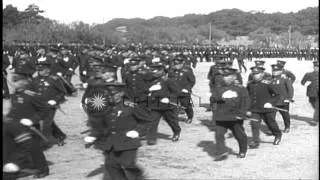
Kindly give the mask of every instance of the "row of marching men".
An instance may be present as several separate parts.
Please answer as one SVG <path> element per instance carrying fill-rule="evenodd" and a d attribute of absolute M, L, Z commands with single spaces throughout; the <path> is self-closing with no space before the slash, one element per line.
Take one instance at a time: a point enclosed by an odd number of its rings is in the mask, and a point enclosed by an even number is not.
<path fill-rule="evenodd" d="M 151 60 L 150 57 L 140 56 L 135 56 L 128 59 L 123 63 L 122 78 L 124 83 L 113 83 L 119 79 L 117 75 L 119 66 L 102 60 L 101 57 L 94 57 L 97 61 L 93 63 L 88 71 L 87 87 L 82 100 L 83 106 L 89 117 L 88 124 L 93 130 L 85 140 L 95 142 L 96 146 L 102 148 L 108 160 L 106 166 L 109 173 L 114 179 L 121 179 L 124 173 L 119 173 L 119 169 L 114 169 L 120 162 L 128 171 L 139 172 L 139 168 L 129 163 L 135 161 L 136 151 L 140 145 L 137 136 L 146 134 L 149 145 L 155 145 L 157 141 L 157 129 L 161 116 L 168 123 L 173 132 L 172 141 L 178 141 L 181 133 L 178 115 L 178 106 L 183 106 L 188 116 L 186 123 L 191 123 L 193 118 L 193 111 L 191 103 L 191 90 L 195 83 L 195 79 L 192 69 L 185 62 L 185 56 L 176 56 L 173 62 L 174 67 L 170 68 L 164 61 L 156 58 Z M 36 63 L 37 76 L 33 77 L 19 66 L 15 67 L 13 78 L 10 83 L 15 89 L 11 97 L 12 106 L 5 118 L 4 124 L 5 134 L 5 160 L 3 160 L 5 179 L 14 179 L 18 176 L 34 174 L 34 178 L 41 178 L 49 175 L 49 168 L 43 152 L 44 147 L 43 142 L 53 144 L 63 145 L 66 136 L 57 126 L 53 120 L 55 112 L 60 109 L 60 104 L 64 102 L 66 91 L 60 76 L 52 73 L 52 68 L 55 58 L 46 58 Z M 119 153 L 124 151 L 123 155 L 115 156 Z M 137 125 L 134 121 L 138 121 Z"/>
<path fill-rule="evenodd" d="M 43 152 L 54 145 L 63 146 L 65 143 L 66 135 L 58 126 L 54 120 L 55 115 L 57 110 L 61 110 L 60 105 L 66 101 L 65 96 L 67 92 L 65 88 L 64 83 L 60 76 L 52 73 L 52 67 L 53 63 L 48 59 L 38 61 L 35 65 L 36 71 L 35 76 L 31 76 L 31 72 L 27 63 L 20 63 L 15 66 L 13 76 L 8 81 L 9 85 L 13 87 L 13 92 L 10 96 L 11 106 L 8 113 L 4 118 L 3 124 L 4 128 L 3 144 L 4 151 L 3 158 L 3 175 L 5 179 L 15 179 L 22 176 L 34 175 L 35 178 L 42 178 L 50 174 L 48 164 Z M 4 78 L 9 78 L 4 75 Z"/>
<path fill-rule="evenodd" d="M 217 146 L 217 152 L 216 161 L 225 160 L 228 156 L 228 152 L 225 143 L 225 134 L 228 129 L 232 131 L 233 135 L 238 142 L 239 146 L 239 158 L 245 158 L 248 147 L 254 149 L 259 147 L 260 143 L 260 126 L 262 120 L 266 124 L 269 130 L 269 134 L 275 136 L 273 144 L 278 146 L 282 137 L 282 133 L 290 133 L 290 116 L 289 112 L 290 104 L 294 102 L 293 97 L 294 94 L 293 83 L 296 79 L 294 74 L 284 68 L 286 62 L 278 60 L 276 64 L 272 64 L 272 75 L 266 72 L 264 66 L 265 61 L 257 60 L 251 70 L 246 87 L 241 84 L 239 72 L 231 67 L 232 64 L 224 61 L 217 61 L 210 69 L 208 75 L 210 82 L 211 95 L 210 100 L 211 104 L 213 129 L 216 131 L 215 135 Z M 307 81 L 311 81 L 307 89 L 307 95 L 312 106 L 315 110 L 314 119 L 309 123 L 316 126 L 319 120 L 318 111 L 315 107 L 318 106 L 319 93 L 318 88 L 318 71 L 319 65 L 318 61 L 314 61 L 314 71 L 305 74 L 301 82 L 303 86 Z M 252 140 L 247 143 L 247 136 L 243 124 L 243 120 L 250 120 L 252 132 Z M 276 121 L 276 113 L 279 111 L 284 122 L 284 130 L 281 131 Z"/>
<path fill-rule="evenodd" d="M 66 89 L 68 95 L 74 95 L 76 92 L 76 90 L 72 84 L 71 79 L 74 74 L 76 68 L 78 67 L 79 63 L 75 56 L 69 50 L 62 46 L 61 48 L 52 47 L 48 48 L 40 47 L 36 55 L 32 55 L 26 48 L 22 47 L 16 50 L 14 54 L 10 54 L 6 51 L 4 51 L 2 57 L 3 61 L 3 65 L 2 69 L 3 75 L 7 76 L 7 69 L 14 71 L 18 68 L 22 71 L 32 79 L 36 74 L 36 64 L 39 62 L 45 61 L 48 59 L 52 62 L 50 74 L 57 76 L 62 80 L 64 88 Z M 3 91 L 4 89 L 3 95 L 5 99 L 9 99 L 10 95 L 8 85 L 6 79 L 3 79 Z M 10 62 L 9 58 L 12 58 L 12 61 Z"/>
<path fill-rule="evenodd" d="M 104 152 L 105 158 L 105 167 L 111 179 L 127 179 L 127 176 L 134 176 L 138 179 L 144 176 L 143 170 L 135 163 L 136 159 L 137 151 L 140 145 L 139 137 L 146 137 L 148 145 L 157 145 L 157 131 L 160 119 L 163 118 L 170 127 L 173 133 L 171 140 L 174 142 L 178 141 L 182 130 L 179 124 L 178 107 L 182 106 L 187 115 L 186 123 L 191 123 L 193 118 L 193 111 L 191 101 L 192 88 L 195 84 L 195 77 L 192 69 L 185 65 L 185 58 L 181 55 L 172 59 L 174 65 L 169 68 L 164 61 L 158 58 L 150 59 L 147 56 L 137 55 L 126 59 L 123 69 L 120 77 L 117 73 L 117 67 L 109 64 L 102 64 L 96 69 L 95 76 L 88 81 L 88 86 L 82 98 L 82 104 L 88 115 L 88 124 L 91 130 L 89 135 L 84 139 L 89 145 L 93 145 Z M 123 80 L 118 83 L 119 79 Z"/>

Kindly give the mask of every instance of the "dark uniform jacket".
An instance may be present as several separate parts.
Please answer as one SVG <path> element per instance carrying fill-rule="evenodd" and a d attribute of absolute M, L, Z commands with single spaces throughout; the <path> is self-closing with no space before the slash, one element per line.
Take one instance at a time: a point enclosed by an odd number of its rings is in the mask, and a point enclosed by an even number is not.
<path fill-rule="evenodd" d="M 46 77 L 38 76 L 33 79 L 32 86 L 32 88 L 38 92 L 41 97 L 47 101 L 50 100 L 55 100 L 57 104 L 59 104 L 63 102 L 65 100 L 64 97 L 66 93 L 66 91 L 60 79 L 56 76 L 51 75 Z"/>
<path fill-rule="evenodd" d="M 6 70 L 10 64 L 9 58 L 7 54 L 3 54 L 2 57 L 2 71 L 6 76 L 7 74 Z"/>
<path fill-rule="evenodd" d="M 30 147 L 31 146 L 26 146 L 22 147 L 21 144 L 24 143 L 30 142 L 31 137 L 32 139 L 32 134 L 28 128 L 20 123 L 19 121 L 13 120 L 5 120 L 7 117 L 3 120 L 3 164 L 8 163 L 12 163 L 16 164 L 20 166 L 25 166 L 26 159 L 28 155 L 28 147 Z"/>
<path fill-rule="evenodd" d="M 78 60 L 77 62 L 76 56 L 70 55 L 66 56 L 63 59 L 65 63 L 66 67 L 65 66 L 65 70 L 63 74 L 68 75 L 72 75 L 74 74 L 74 70 L 76 69 L 78 65 Z"/>
<path fill-rule="evenodd" d="M 276 105 L 282 105 L 284 104 L 284 100 L 291 100 L 293 99 L 294 91 L 291 80 L 290 79 L 281 77 L 281 75 L 279 76 L 273 76 L 272 81 L 272 83 L 276 89 L 276 90 L 279 94 L 278 99 L 278 103 L 277 101 Z"/>
<path fill-rule="evenodd" d="M 147 101 L 148 89 L 148 81 L 146 75 L 139 72 L 139 69 L 138 72 L 133 72 L 127 73 L 123 76 L 123 80 L 126 85 L 126 95 L 129 99 L 130 100 L 136 102 L 140 102 Z"/>
<path fill-rule="evenodd" d="M 180 70 L 178 70 L 170 71 L 168 75 L 170 79 L 171 78 L 174 79 L 179 86 L 180 90 L 185 89 L 187 89 L 190 93 L 192 89 L 196 82 L 196 79 L 192 71 L 188 69 L 184 68 Z"/>
<path fill-rule="evenodd" d="M 277 99 L 277 97 L 275 96 L 279 95 L 275 87 L 268 81 L 263 80 L 258 82 L 253 81 L 248 84 L 247 87 L 250 98 L 250 104 L 251 102 L 250 110 L 248 111 L 260 113 L 267 112 L 271 112 L 276 110 L 272 108 L 264 108 L 264 104 L 268 102 L 268 103 L 275 104 Z"/>
<path fill-rule="evenodd" d="M 169 78 L 165 79 L 164 78 L 160 78 L 156 80 L 155 80 L 148 85 L 150 85 L 149 88 L 150 88 L 154 85 L 160 85 L 161 89 L 154 91 L 149 91 L 148 96 L 148 107 L 149 109 L 160 110 L 171 109 L 176 107 L 174 105 L 160 102 L 162 98 L 167 98 L 171 101 L 169 102 L 177 103 L 177 96 L 181 95 L 180 94 L 180 89 L 177 84 L 173 79 Z"/>
<path fill-rule="evenodd" d="M 151 118 L 147 112 L 143 109 L 137 106 L 133 107 L 126 106 L 121 103 L 112 108 L 109 112 L 104 115 L 104 118 L 98 120 L 102 121 L 98 126 L 93 125 L 93 134 L 98 138 L 95 145 L 99 149 L 104 151 L 112 149 L 115 151 L 122 151 L 127 150 L 136 149 L 140 146 L 140 138 L 132 138 L 125 136 L 128 131 L 134 130 L 138 132 L 141 137 L 146 133 L 149 128 L 150 124 L 152 123 Z"/>
<path fill-rule="evenodd" d="M 51 74 L 56 75 L 57 73 L 61 73 L 63 76 L 68 68 L 68 64 L 64 58 L 62 57 L 56 56 L 58 57 L 53 58 L 53 60 L 50 60 L 53 62 L 52 67 Z"/>
<path fill-rule="evenodd" d="M 284 68 L 283 73 L 285 76 L 285 77 L 290 79 L 293 84 L 296 79 L 295 75 L 290 71 L 285 69 Z"/>
<path fill-rule="evenodd" d="M 319 72 L 314 71 L 312 72 L 306 73 L 303 77 L 302 81 L 301 82 L 302 86 L 303 85 L 308 81 L 309 81 L 312 83 L 307 86 L 307 93 L 306 93 L 308 97 L 318 97 L 319 95 L 319 74 L 318 74 Z"/>
<path fill-rule="evenodd" d="M 209 85 L 211 89 L 211 91 L 216 87 L 221 87 L 223 83 L 222 77 L 219 73 L 218 69 L 216 65 L 212 65 L 214 66 L 211 66 L 209 71 L 207 77 L 208 78 L 210 82 Z"/>
<path fill-rule="evenodd" d="M 245 114 L 248 109 L 249 109 L 250 105 L 250 100 L 247 89 L 244 87 L 239 86 L 235 85 L 232 85 L 228 86 L 224 86 L 212 92 L 212 95 L 210 99 L 211 103 L 217 103 L 217 108 L 214 113 L 216 121 L 233 121 L 237 120 L 237 117 L 244 118 L 245 118 Z M 223 98 L 223 93 L 224 93 L 229 90 L 236 92 L 237 96 L 236 98 Z"/>
<path fill-rule="evenodd" d="M 46 103 L 46 101 L 36 94 L 32 95 L 29 93 L 20 92 L 16 92 L 12 97 L 11 101 L 12 105 L 11 109 L 7 115 L 7 117 L 13 118 L 14 120 L 19 121 L 23 118 L 26 118 L 31 120 L 36 124 L 41 120 L 43 120 L 43 118 L 46 114 L 48 111 L 49 106 Z"/>

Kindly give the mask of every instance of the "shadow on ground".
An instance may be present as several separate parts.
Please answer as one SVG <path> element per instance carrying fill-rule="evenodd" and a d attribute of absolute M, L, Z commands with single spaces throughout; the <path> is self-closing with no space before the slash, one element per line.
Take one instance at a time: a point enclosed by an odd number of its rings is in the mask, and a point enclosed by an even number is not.
<path fill-rule="evenodd" d="M 209 131 L 215 131 L 214 124 L 213 126 L 212 120 L 208 119 L 201 119 L 199 120 L 201 123 L 201 125 L 203 125 L 207 127 Z"/>
<path fill-rule="evenodd" d="M 111 179 L 108 173 L 105 169 L 105 166 L 104 165 L 100 165 L 100 167 L 99 167 L 96 169 L 95 169 L 89 173 L 86 177 L 88 178 L 93 177 L 98 175 L 103 174 L 103 180 L 111 180 Z"/>
<path fill-rule="evenodd" d="M 290 118 L 293 120 L 301 121 L 305 122 L 310 125 L 313 126 L 314 126 L 314 123 L 312 123 L 313 119 L 314 118 L 308 117 L 297 115 L 290 115 Z"/>
<path fill-rule="evenodd" d="M 215 143 L 212 141 L 200 141 L 197 145 L 197 146 L 203 148 L 201 149 L 209 155 L 209 156 L 213 157 L 213 158 L 217 156 L 217 152 L 216 151 L 217 147 Z M 238 155 L 238 153 L 234 152 L 232 149 L 227 147 L 229 154 L 234 155 Z"/>

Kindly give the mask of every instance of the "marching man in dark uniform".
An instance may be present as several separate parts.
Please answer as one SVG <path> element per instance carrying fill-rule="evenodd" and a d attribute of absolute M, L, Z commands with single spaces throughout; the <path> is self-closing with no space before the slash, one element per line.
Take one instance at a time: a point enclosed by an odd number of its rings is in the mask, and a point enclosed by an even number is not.
<path fill-rule="evenodd" d="M 277 60 L 277 64 L 280 66 L 282 66 L 283 70 L 283 76 L 290 79 L 293 84 L 296 79 L 295 75 L 290 71 L 286 69 L 284 69 L 284 67 L 286 63 L 286 61 Z"/>
<path fill-rule="evenodd" d="M 64 140 L 66 136 L 56 124 L 54 121 L 54 117 L 58 107 L 59 109 L 61 104 L 65 101 L 65 96 L 64 98 L 66 92 L 60 78 L 54 75 L 51 75 L 51 71 L 52 63 L 49 57 L 45 59 L 41 61 L 37 62 L 37 66 L 38 76 L 33 80 L 32 85 L 33 87 L 46 102 L 49 107 L 50 105 L 50 111 L 46 115 L 44 119 L 43 124 L 41 124 L 41 130 L 48 138 L 52 144 L 64 145 Z"/>
<path fill-rule="evenodd" d="M 6 70 L 10 64 L 9 58 L 7 53 L 3 52 L 2 59 L 2 66 L 3 64 L 2 68 L 3 84 L 3 98 L 8 99 L 10 98 L 10 94 L 8 85 L 7 80 L 7 72 Z"/>
<path fill-rule="evenodd" d="M 291 80 L 287 78 L 285 78 L 281 76 L 283 72 L 282 66 L 280 66 L 276 64 L 270 66 L 272 66 L 272 83 L 275 87 L 276 88 L 278 93 L 279 93 L 279 97 L 278 101 L 275 105 L 279 108 L 284 109 L 279 111 L 284 121 L 285 129 L 284 128 L 284 133 L 288 133 L 290 130 L 290 123 L 289 104 L 294 101 L 293 100 L 293 95 L 294 91 Z"/>
<path fill-rule="evenodd" d="M 139 137 L 145 135 L 152 122 L 151 118 L 145 110 L 137 106 L 133 107 L 127 106 L 123 104 L 124 88 L 124 84 L 115 82 L 105 84 L 110 94 L 109 99 L 108 97 L 100 96 L 106 101 L 96 101 L 95 106 L 98 108 L 102 106 L 106 106 L 103 117 L 98 120 L 102 122 L 90 121 L 92 129 L 91 135 L 87 136 L 84 140 L 88 143 L 94 143 L 95 147 L 103 151 L 105 156 L 105 166 L 107 171 L 112 179 L 113 180 L 126 180 L 131 178 L 135 179 L 139 179 L 143 178 L 143 170 L 136 164 L 137 152 L 138 148 L 141 146 Z M 101 104 L 100 102 L 104 102 L 106 104 Z"/>
<path fill-rule="evenodd" d="M 126 85 L 126 98 L 130 101 L 134 103 L 138 104 L 144 107 L 145 108 L 147 108 L 147 104 L 148 86 L 148 78 L 143 71 L 143 61 L 142 57 L 134 57 L 130 59 L 128 63 L 129 67 L 129 71 L 128 73 L 124 73 L 123 77 L 123 81 Z"/>
<path fill-rule="evenodd" d="M 193 114 L 194 114 L 191 102 L 191 95 L 192 89 L 195 84 L 196 80 L 192 70 L 189 69 L 184 67 L 184 58 L 177 56 L 179 57 L 174 58 L 174 70 L 170 72 L 169 71 L 168 77 L 174 79 L 179 86 L 181 90 L 181 94 L 179 95 L 178 99 L 182 106 L 185 107 L 185 111 L 187 115 L 187 118 L 186 123 L 190 124 L 191 123 L 193 118 Z"/>
<path fill-rule="evenodd" d="M 312 120 L 311 124 L 316 126 L 319 121 L 319 64 L 318 60 L 313 62 L 314 70 L 313 72 L 309 72 L 304 75 L 301 81 L 301 84 L 305 86 L 306 82 L 312 82 L 307 86 L 307 90 L 306 95 L 307 95 L 309 99 L 309 103 L 311 104 L 315 111 L 313 121 Z"/>
<path fill-rule="evenodd" d="M 21 49 L 19 52 L 19 53 L 18 57 L 14 57 L 12 63 L 12 67 L 13 67 L 15 71 L 22 71 L 26 73 L 31 80 L 32 78 L 32 77 L 36 70 L 35 67 L 35 60 L 30 57 L 28 53 L 25 49 Z"/>
<path fill-rule="evenodd" d="M 249 114 L 247 114 L 249 117 L 255 119 L 251 121 L 251 124 L 253 139 L 249 144 L 249 148 L 259 148 L 260 138 L 259 133 L 260 129 L 261 119 L 262 119 L 271 131 L 275 137 L 274 141 L 274 145 L 278 145 L 281 139 L 282 134 L 275 119 L 276 115 L 276 110 L 272 108 L 264 108 L 265 103 L 274 104 L 278 94 L 274 86 L 272 85 L 270 80 L 264 79 L 264 72 L 265 68 L 255 66 L 251 68 L 252 80 L 247 86 L 250 98 L 251 105 L 249 110 Z"/>
<path fill-rule="evenodd" d="M 14 173 L 12 174 L 5 174 L 14 179 L 12 176 L 19 176 L 24 169 L 33 169 L 33 171 L 28 171 L 28 173 L 34 174 L 34 178 L 41 178 L 46 176 L 49 174 L 49 170 L 46 159 L 40 146 L 40 140 L 37 134 L 33 132 L 38 132 L 35 127 L 39 127 L 39 122 L 43 119 L 46 112 L 48 112 L 48 107 L 44 101 L 34 92 L 29 89 L 30 82 L 29 75 L 24 72 L 16 71 L 13 77 L 13 84 L 15 87 L 15 92 L 12 96 L 11 103 L 12 101 L 12 106 L 3 123 L 4 127 L 3 137 L 4 139 L 4 162 L 3 171 L 6 173 Z M 31 161 L 27 160 L 31 157 Z"/>
<path fill-rule="evenodd" d="M 157 131 L 160 119 L 163 115 L 165 121 L 169 124 L 173 132 L 172 142 L 178 141 L 180 136 L 181 128 L 180 128 L 177 110 L 177 101 L 176 99 L 178 94 L 180 94 L 179 88 L 176 83 L 173 79 L 167 77 L 164 70 L 164 66 L 162 62 L 156 62 L 150 65 L 152 79 L 149 84 L 148 103 L 148 109 L 150 109 L 153 122 L 152 126 L 148 135 L 147 140 L 148 145 L 156 145 L 157 136 Z"/>
<path fill-rule="evenodd" d="M 217 108 L 215 112 L 216 128 L 216 132 L 215 136 L 217 147 L 217 156 L 215 159 L 215 161 L 223 160 L 227 158 L 228 154 L 227 148 L 225 144 L 225 134 L 229 128 L 238 142 L 239 146 L 239 158 L 245 158 L 247 150 L 247 136 L 244 129 L 243 125 L 243 121 L 246 117 L 246 115 L 250 105 L 248 91 L 244 87 L 233 84 L 237 78 L 237 70 L 230 68 L 222 68 L 223 86 L 215 91 L 213 91 L 210 101 L 217 104 Z"/>
<path fill-rule="evenodd" d="M 259 60 L 255 60 L 257 61 L 253 61 L 255 62 L 255 66 L 257 67 L 261 67 L 264 68 L 265 61 Z M 269 79 L 273 76 L 269 73 L 267 72 L 264 72 L 264 79 Z M 253 79 L 251 72 L 248 77 L 248 79 L 247 83 L 250 83 Z"/>

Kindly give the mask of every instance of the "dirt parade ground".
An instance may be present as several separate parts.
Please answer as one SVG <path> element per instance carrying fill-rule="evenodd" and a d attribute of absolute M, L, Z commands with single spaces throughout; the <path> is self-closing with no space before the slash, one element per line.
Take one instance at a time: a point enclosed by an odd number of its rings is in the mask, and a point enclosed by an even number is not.
<path fill-rule="evenodd" d="M 284 59 L 287 63 L 285 68 L 294 73 L 297 78 L 294 84 L 294 98 L 295 102 L 290 105 L 291 125 L 291 133 L 284 133 L 279 146 L 272 145 L 274 137 L 261 133 L 262 143 L 258 149 L 248 149 L 247 157 L 243 159 L 237 158 L 238 145 L 235 139 L 227 134 L 226 144 L 229 149 L 230 154 L 227 160 L 216 162 L 214 160 L 216 147 L 215 132 L 210 130 L 211 112 L 206 112 L 205 108 L 199 106 L 199 98 L 193 95 L 195 117 L 191 125 L 180 121 L 182 131 L 179 142 L 172 142 L 170 138 L 172 134 L 171 130 L 164 120 L 160 122 L 158 137 L 158 144 L 154 146 L 147 146 L 146 141 L 142 140 L 143 146 L 139 149 L 138 164 L 145 170 L 145 174 L 148 179 L 319 179 L 319 126 L 313 126 L 309 124 L 313 116 L 313 110 L 306 97 L 306 87 L 300 84 L 302 78 L 305 73 L 312 71 L 312 61 L 298 61 L 294 59 Z M 79 106 L 83 91 L 79 91 L 78 97 L 67 97 L 67 102 L 61 105 L 65 114 L 58 110 L 55 119 L 60 128 L 67 134 L 66 144 L 61 147 L 55 146 L 44 153 L 50 163 L 50 175 L 42 180 L 57 180 L 68 179 L 72 180 L 91 179 L 110 179 L 104 175 L 103 156 L 101 152 L 93 148 L 85 148 L 83 139 L 87 135 L 83 132 L 89 129 L 86 125 L 87 116 Z M 201 96 L 201 104 L 209 102 L 207 73 L 212 63 L 203 62 L 198 64 L 194 72 L 196 76 L 196 84 L 193 90 L 194 94 Z M 266 61 L 266 71 L 271 72 L 270 64 L 275 63 L 277 59 L 261 59 Z M 245 121 L 244 126 L 249 139 L 252 137 L 249 121 Z M 277 122 L 283 131 L 284 123 L 281 116 L 277 112 Z M 4 100 L 3 113 L 7 112 L 10 105 L 9 100 Z M 242 73 L 245 85 L 250 70 L 246 73 Z M 80 83 L 78 76 L 73 76 L 73 84 Z M 254 63 L 254 58 L 252 62 L 245 62 L 248 70 Z M 34 179 L 30 176 L 20 180 Z"/>

